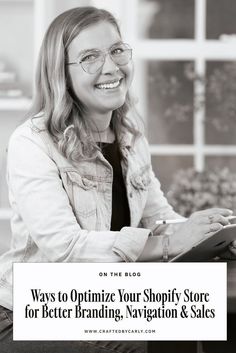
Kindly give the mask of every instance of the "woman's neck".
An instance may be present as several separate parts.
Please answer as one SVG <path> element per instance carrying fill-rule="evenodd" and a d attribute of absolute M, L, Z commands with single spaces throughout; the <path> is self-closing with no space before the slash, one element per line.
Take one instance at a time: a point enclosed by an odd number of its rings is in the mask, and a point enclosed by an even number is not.
<path fill-rule="evenodd" d="M 112 143 L 113 143 L 115 139 L 115 135 L 113 131 L 109 125 L 104 131 L 92 131 L 93 139 L 94 137 L 95 142 Z"/>
<path fill-rule="evenodd" d="M 86 119 L 90 124 L 91 131 L 95 142 L 99 142 L 110 143 L 114 142 L 115 138 L 115 135 L 113 131 L 110 126 L 111 124 L 112 112 L 108 112 L 105 114 L 101 114 L 93 112 L 94 113 L 87 114 Z"/>

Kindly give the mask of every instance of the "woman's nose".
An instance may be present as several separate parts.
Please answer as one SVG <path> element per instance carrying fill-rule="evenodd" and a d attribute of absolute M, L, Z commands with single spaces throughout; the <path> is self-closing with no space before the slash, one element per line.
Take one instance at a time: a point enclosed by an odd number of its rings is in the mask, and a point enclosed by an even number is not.
<path fill-rule="evenodd" d="M 109 53 L 107 53 L 104 58 L 104 64 L 103 64 L 101 73 L 105 74 L 110 73 L 111 73 L 115 72 L 119 70 L 119 68 L 112 59 Z"/>

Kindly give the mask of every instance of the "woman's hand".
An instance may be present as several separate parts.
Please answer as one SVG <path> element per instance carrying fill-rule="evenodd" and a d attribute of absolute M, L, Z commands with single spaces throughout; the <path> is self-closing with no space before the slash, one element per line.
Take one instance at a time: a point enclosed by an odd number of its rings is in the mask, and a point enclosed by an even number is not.
<path fill-rule="evenodd" d="M 236 258 L 236 240 L 235 240 L 229 245 L 228 250 L 229 250 L 228 254 L 229 252 L 228 257 L 226 252 L 224 255 L 226 256 L 223 256 L 223 258 L 235 260 Z"/>
<path fill-rule="evenodd" d="M 223 226 L 230 224 L 229 220 L 226 218 L 231 215 L 232 215 L 232 211 L 227 209 L 215 208 L 211 208 L 213 209 L 208 209 L 196 212 L 191 215 L 188 220 L 180 225 L 177 232 L 181 235 L 184 247 L 188 247 L 204 238 L 204 237 L 212 235 L 216 232 L 223 228 Z"/>

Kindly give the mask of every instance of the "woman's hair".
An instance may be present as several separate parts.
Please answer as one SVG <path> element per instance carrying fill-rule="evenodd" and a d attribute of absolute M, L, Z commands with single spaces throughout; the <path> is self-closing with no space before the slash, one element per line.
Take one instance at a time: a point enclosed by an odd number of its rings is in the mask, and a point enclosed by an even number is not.
<path fill-rule="evenodd" d="M 70 77 L 66 66 L 69 45 L 80 32 L 89 26 L 104 21 L 111 23 L 117 30 L 120 35 L 120 30 L 117 22 L 111 13 L 105 10 L 92 7 L 78 7 L 67 11 L 56 17 L 49 27 L 45 35 L 40 51 L 37 69 L 35 86 L 35 94 L 32 107 L 29 114 L 33 117 L 41 112 L 45 117 L 46 128 L 61 153 L 70 160 L 75 162 L 81 159 L 93 158 L 96 152 L 99 148 L 93 138 L 89 124 L 83 117 L 86 109 L 74 93 L 70 83 Z M 139 134 L 139 130 L 130 118 L 127 117 L 127 111 L 133 106 L 128 92 L 124 105 L 113 111 L 111 125 L 118 139 L 121 132 L 125 129 L 132 133 L 134 140 Z"/>

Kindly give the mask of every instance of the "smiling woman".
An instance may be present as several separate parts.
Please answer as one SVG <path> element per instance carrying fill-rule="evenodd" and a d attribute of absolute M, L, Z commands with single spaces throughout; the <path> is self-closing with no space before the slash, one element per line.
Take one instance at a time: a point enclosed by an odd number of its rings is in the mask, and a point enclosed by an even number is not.
<path fill-rule="evenodd" d="M 68 57 L 69 63 L 73 62 L 73 58 L 78 58 L 78 65 L 69 65 L 69 74 L 71 78 L 71 86 L 75 95 L 79 97 L 85 108 L 84 118 L 93 130 L 103 131 L 110 125 L 111 117 L 111 112 L 122 106 L 124 102 L 133 77 L 133 64 L 131 60 L 131 49 L 121 41 L 120 35 L 116 28 L 113 24 L 103 21 L 85 29 L 76 36 L 71 43 L 68 49 Z"/>
<path fill-rule="evenodd" d="M 117 341 L 67 342 L 25 342 L 12 340 L 12 262 L 122 262 L 150 260 L 154 254 L 157 261 L 176 255 L 184 248 L 228 224 L 227 216 L 232 212 L 226 209 L 212 209 L 196 213 L 181 225 L 156 225 L 156 220 L 181 218 L 168 203 L 152 170 L 149 148 L 138 120 L 130 117 L 128 112 L 133 106 L 129 91 L 133 76 L 132 51 L 128 44 L 123 43 L 118 25 L 111 13 L 92 7 L 80 7 L 65 12 L 57 17 L 47 30 L 42 45 L 38 63 L 34 101 L 26 122 L 17 128 L 10 138 L 8 152 L 8 174 L 9 196 L 12 209 L 12 245 L 10 250 L 0 258 L 0 353 L 25 352 L 53 352 L 100 353 L 105 352 L 146 353 L 146 342 Z"/>

